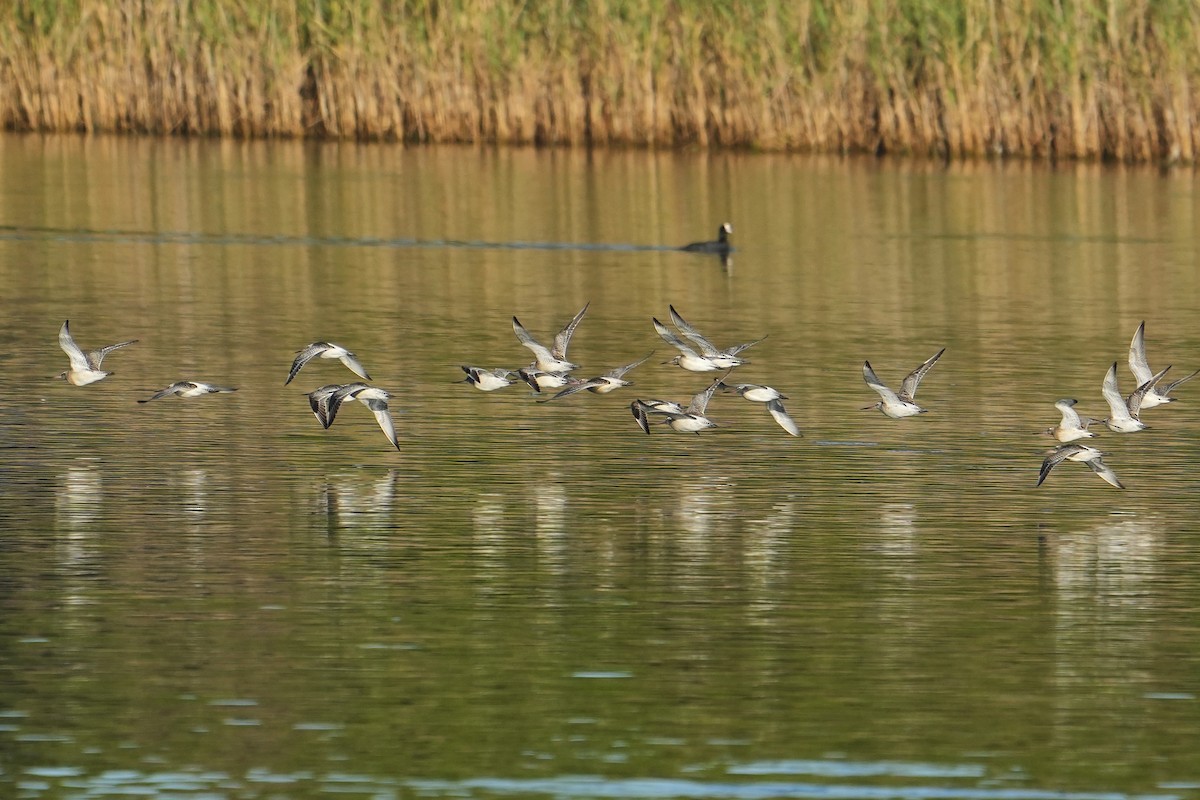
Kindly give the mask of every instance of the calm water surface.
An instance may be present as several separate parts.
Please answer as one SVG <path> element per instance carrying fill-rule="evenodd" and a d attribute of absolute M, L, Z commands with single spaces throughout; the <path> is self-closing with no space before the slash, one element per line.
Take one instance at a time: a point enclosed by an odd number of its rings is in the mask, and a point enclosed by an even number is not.
<path fill-rule="evenodd" d="M 0 797 L 160 797 L 949 798 L 1069 800 L 1200 797 L 1200 382 L 1180 388 L 1178 404 L 1146 411 L 1150 431 L 1096 439 L 1128 490 L 1112 490 L 1081 464 L 1064 464 L 1034 488 L 1058 397 L 1078 397 L 1082 414 L 1106 416 L 1099 383 L 1115 359 L 1124 391 L 1134 389 L 1124 360 L 1134 328 L 1145 318 L 1152 366 L 1200 369 L 1200 209 L 1190 172 L 984 164 L 950 166 L 761 156 L 421 149 L 374 146 L 4 137 L 0 151 Z M 735 377 L 780 387 L 805 436 L 788 437 L 757 404 L 718 395 L 708 414 L 722 426 L 701 436 L 637 431 L 627 407 L 634 396 L 685 400 L 708 380 L 658 363 L 673 355 L 649 324 L 672 304 L 722 346 L 767 335 Z M 589 301 L 570 354 L 594 374 L 657 351 L 622 392 L 539 405 L 523 387 L 485 395 L 460 382 L 459 364 L 520 367 L 530 356 L 511 334 L 512 315 L 546 339 Z M 392 450 L 363 406 L 345 407 L 329 431 L 316 423 L 302 393 L 354 377 L 335 361 L 315 361 L 283 386 L 295 350 L 321 338 L 351 347 L 392 400 L 402 450 Z M 943 345 L 948 351 L 920 388 L 927 415 L 898 422 L 860 408 L 877 400 L 860 378 L 864 358 L 892 384 Z M 82 389 L 50 379 L 67 365 L 55 336 L 65 318 L 84 348 L 137 337 L 104 363 L 115 375 Z M 181 377 L 239 386 L 234 395 L 135 403 Z M 728 218 L 736 231 L 733 264 L 668 249 L 712 234 Z"/>

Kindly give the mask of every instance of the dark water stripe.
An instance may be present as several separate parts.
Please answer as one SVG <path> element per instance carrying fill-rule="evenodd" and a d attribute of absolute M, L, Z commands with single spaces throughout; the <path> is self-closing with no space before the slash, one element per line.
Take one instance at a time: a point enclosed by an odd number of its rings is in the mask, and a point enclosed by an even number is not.
<path fill-rule="evenodd" d="M 600 243 L 524 241 L 496 242 L 479 240 L 423 239 L 396 237 L 301 236 L 294 235 L 218 234 L 182 231 L 152 231 L 14 226 L 0 226 L 0 240 L 25 241 L 54 241 L 100 243 L 190 244 L 207 245 L 243 245 L 402 248 L 444 248 L 572 251 L 663 252 L 679 251 L 678 247 L 659 245 L 642 245 L 626 243 Z"/>

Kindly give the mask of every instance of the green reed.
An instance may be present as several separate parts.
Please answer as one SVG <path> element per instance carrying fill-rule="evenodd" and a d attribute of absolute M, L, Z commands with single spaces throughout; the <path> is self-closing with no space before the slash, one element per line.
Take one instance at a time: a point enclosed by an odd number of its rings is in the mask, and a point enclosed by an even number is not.
<path fill-rule="evenodd" d="M 950 157 L 994 154 L 1134 160 L 1195 159 L 1199 131 L 1200 6 L 1189 0 L 672 0 L 266 0 L 16 0 L 0 8 L 0 121 L 8 129 L 114 131 L 255 136 L 315 136 L 414 141 L 728 146 L 837 152 L 902 152 Z"/>

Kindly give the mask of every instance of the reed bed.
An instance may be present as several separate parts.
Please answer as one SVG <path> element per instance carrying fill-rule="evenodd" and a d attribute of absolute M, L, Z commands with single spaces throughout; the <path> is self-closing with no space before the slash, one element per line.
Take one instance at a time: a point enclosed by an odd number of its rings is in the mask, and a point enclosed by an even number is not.
<path fill-rule="evenodd" d="M 426 0 L 15 0 L 0 9 L 0 124 L 9 130 L 137 132 L 259 137 L 318 137 L 444 142 L 730 147 L 827 152 L 898 152 L 951 157 L 1014 154 L 1035 157 L 1194 161 L 1200 134 L 1200 5 L 1189 0 Z"/>

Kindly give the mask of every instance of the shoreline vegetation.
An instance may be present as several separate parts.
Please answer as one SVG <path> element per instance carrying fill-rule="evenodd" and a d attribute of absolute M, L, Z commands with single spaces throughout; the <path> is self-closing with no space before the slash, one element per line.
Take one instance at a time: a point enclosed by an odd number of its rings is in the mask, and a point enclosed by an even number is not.
<path fill-rule="evenodd" d="M 0 11 L 0 126 L 9 131 L 98 132 L 514 144 L 734 148 L 827 153 L 897 153 L 948 158 L 993 156 L 1191 163 L 1200 143 L 1200 5 L 1189 0 L 478 0 L 17 0 Z"/>

